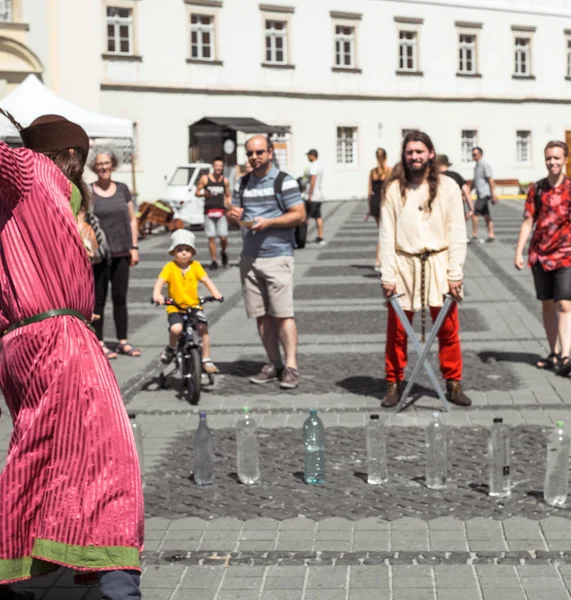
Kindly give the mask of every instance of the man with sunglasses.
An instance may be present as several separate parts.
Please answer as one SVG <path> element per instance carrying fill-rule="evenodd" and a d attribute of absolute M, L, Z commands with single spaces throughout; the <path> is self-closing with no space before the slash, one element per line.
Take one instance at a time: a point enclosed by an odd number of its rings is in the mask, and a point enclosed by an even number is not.
<path fill-rule="evenodd" d="M 235 187 L 232 200 L 232 207 L 227 214 L 230 220 L 239 223 L 242 229 L 243 245 L 240 263 L 242 290 L 248 318 L 256 318 L 258 331 L 266 352 L 268 361 L 259 374 L 249 379 L 252 383 L 263 384 L 277 381 L 281 375 L 281 389 L 293 389 L 298 387 L 300 379 L 297 362 L 297 329 L 294 317 L 293 295 L 294 249 L 294 228 L 306 220 L 305 205 L 300 195 L 298 183 L 291 177 L 280 172 L 273 162 L 273 151 L 266 136 L 258 135 L 246 142 L 246 153 L 253 171 L 240 179 Z M 280 356 L 280 344 L 285 356 L 285 369 Z"/>

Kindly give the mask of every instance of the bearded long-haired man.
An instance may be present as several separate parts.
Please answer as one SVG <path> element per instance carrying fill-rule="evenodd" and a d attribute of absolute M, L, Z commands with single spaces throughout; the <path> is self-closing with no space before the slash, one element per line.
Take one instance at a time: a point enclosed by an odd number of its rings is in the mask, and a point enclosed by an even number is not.
<path fill-rule="evenodd" d="M 399 300 L 411 322 L 415 312 L 422 311 L 424 321 L 425 308 L 429 306 L 432 319 L 436 318 L 444 302 L 444 296 L 449 293 L 458 300 L 462 299 L 463 270 L 467 249 L 467 238 L 461 193 L 456 183 L 449 178 L 440 174 L 435 158 L 435 149 L 428 135 L 419 131 L 408 133 L 403 142 L 401 161 L 388 182 L 383 200 L 380 232 L 382 285 L 384 295 L 388 298 L 395 294 L 403 294 Z M 469 406 L 471 402 L 462 389 L 462 358 L 459 334 L 458 304 L 454 303 L 439 332 L 439 356 L 441 372 L 447 384 L 446 390 L 449 401 L 460 406 Z M 407 335 L 393 308 L 389 305 L 385 359 L 386 377 L 388 388 L 382 406 L 393 407 L 398 404 L 407 360 Z"/>

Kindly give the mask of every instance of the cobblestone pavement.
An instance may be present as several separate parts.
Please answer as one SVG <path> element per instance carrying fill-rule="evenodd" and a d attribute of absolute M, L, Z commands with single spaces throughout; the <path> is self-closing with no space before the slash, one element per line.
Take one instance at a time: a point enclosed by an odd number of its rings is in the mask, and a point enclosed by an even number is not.
<path fill-rule="evenodd" d="M 373 223 L 363 223 L 364 203 L 325 203 L 327 247 L 310 245 L 296 255 L 296 304 L 302 384 L 298 391 L 284 393 L 276 386 L 254 387 L 246 379 L 262 365 L 264 357 L 253 323 L 245 319 L 236 264 L 238 239 L 231 239 L 233 267 L 211 273 L 226 298 L 226 303 L 207 307 L 213 340 L 213 357 L 222 370 L 214 388 L 204 391 L 200 408 L 208 411 L 217 451 L 217 482 L 211 489 L 197 489 L 190 480 L 192 440 L 198 412 L 178 396 L 176 380 L 168 390 L 156 389 L 157 357 L 167 338 L 164 312 L 148 304 L 153 281 L 166 260 L 166 236 L 154 236 L 141 243 L 142 265 L 134 270 L 130 294 L 130 338 L 144 352 L 140 360 L 123 357 L 112 363 L 130 410 L 136 411 L 144 432 L 147 516 L 143 584 L 145 600 L 491 600 L 558 600 L 571 598 L 571 521 L 568 508 L 551 509 L 541 499 L 546 434 L 556 419 L 571 421 L 570 382 L 534 368 L 534 361 L 545 352 L 544 337 L 529 271 L 515 272 L 511 263 L 521 216 L 521 202 L 503 202 L 494 210 L 498 244 L 470 246 L 467 264 L 466 297 L 460 309 L 465 367 L 464 383 L 474 402 L 468 410 L 454 409 L 443 418 L 449 427 L 451 465 L 448 490 L 430 493 L 423 485 L 423 431 L 439 403 L 427 380 L 421 378 L 413 393 L 415 404 L 404 413 L 382 412 L 388 429 L 390 478 L 386 485 L 374 488 L 363 481 L 364 425 L 371 411 L 381 411 L 385 315 L 376 274 L 372 270 L 376 232 Z M 492 501 L 486 496 L 484 457 L 488 424 L 498 415 L 513 426 L 514 493 L 508 501 Z M 248 405 L 259 420 L 264 482 L 250 489 L 236 482 L 234 424 L 240 406 Z M 300 479 L 302 461 L 300 428 L 310 407 L 318 407 L 327 428 L 329 478 L 324 486 L 306 487 Z M 97 589 L 73 587 L 68 571 L 20 585 L 43 600 L 101 600 Z M 11 429 L 8 418 L 0 419 L 0 455 L 6 452 Z M 199 232 L 199 257 L 208 265 L 205 240 Z M 113 326 L 109 316 L 104 329 L 112 344 Z M 417 360 L 411 347 L 409 370 Z M 430 359 L 437 369 L 436 347 Z"/>

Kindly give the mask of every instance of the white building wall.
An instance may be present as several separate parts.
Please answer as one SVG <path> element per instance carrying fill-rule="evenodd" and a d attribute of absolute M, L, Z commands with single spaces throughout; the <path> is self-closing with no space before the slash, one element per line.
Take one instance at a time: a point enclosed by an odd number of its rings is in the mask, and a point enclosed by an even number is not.
<path fill-rule="evenodd" d="M 402 128 L 422 128 L 432 136 L 439 152 L 447 152 L 456 169 L 469 178 L 474 165 L 461 163 L 461 129 L 475 129 L 497 178 L 516 178 L 526 182 L 540 177 L 543 171 L 542 148 L 550 138 L 564 138 L 566 129 L 571 130 L 571 81 L 566 79 L 566 29 L 571 29 L 571 0 L 352 0 L 267 0 L 272 4 L 294 8 L 293 14 L 276 13 L 275 18 L 288 18 L 290 59 L 295 69 L 263 69 L 263 17 L 259 0 L 223 0 L 221 9 L 179 0 L 44 0 L 61 6 L 58 14 L 59 48 L 77 48 L 81 50 L 61 60 L 59 71 L 59 93 L 87 107 L 137 121 L 139 195 L 146 200 L 159 197 L 166 174 L 188 157 L 188 126 L 204 116 L 242 116 L 291 127 L 290 171 L 297 176 L 305 166 L 305 152 L 311 147 L 319 148 L 326 171 L 325 190 L 328 199 L 365 196 L 368 170 L 373 167 L 376 146 L 386 147 L 391 163 L 398 160 Z M 137 61 L 104 60 L 105 5 L 134 7 Z M 334 73 L 334 24 L 330 11 L 361 13 L 361 19 L 354 22 L 357 29 L 358 73 Z M 191 11 L 215 14 L 217 55 L 222 65 L 189 64 L 189 15 Z M 421 77 L 397 75 L 399 25 L 394 17 L 424 19 L 418 27 Z M 480 78 L 457 77 L 458 35 L 456 21 L 480 23 L 478 49 Z M 514 79 L 514 33 L 511 26 L 536 27 L 532 34 L 533 79 Z M 359 127 L 359 159 L 355 167 L 335 164 L 336 126 Z M 516 164 L 516 130 L 532 130 L 532 160 L 528 166 Z M 75 3 L 89 19 L 89 33 L 65 38 L 70 25 L 66 10 L 74 14 L 70 3 Z M 30 15 L 31 28 L 45 26 Z M 130 180 L 127 169 L 120 177 Z"/>

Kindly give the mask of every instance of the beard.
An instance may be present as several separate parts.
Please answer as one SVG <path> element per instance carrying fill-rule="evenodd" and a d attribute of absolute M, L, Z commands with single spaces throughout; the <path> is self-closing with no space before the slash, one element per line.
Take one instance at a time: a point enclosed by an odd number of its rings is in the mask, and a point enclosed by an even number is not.
<path fill-rule="evenodd" d="M 409 176 L 416 177 L 424 174 L 430 162 L 430 158 L 429 160 L 424 161 L 420 164 L 410 164 L 407 162 L 405 166 L 405 170 L 408 177 Z"/>

